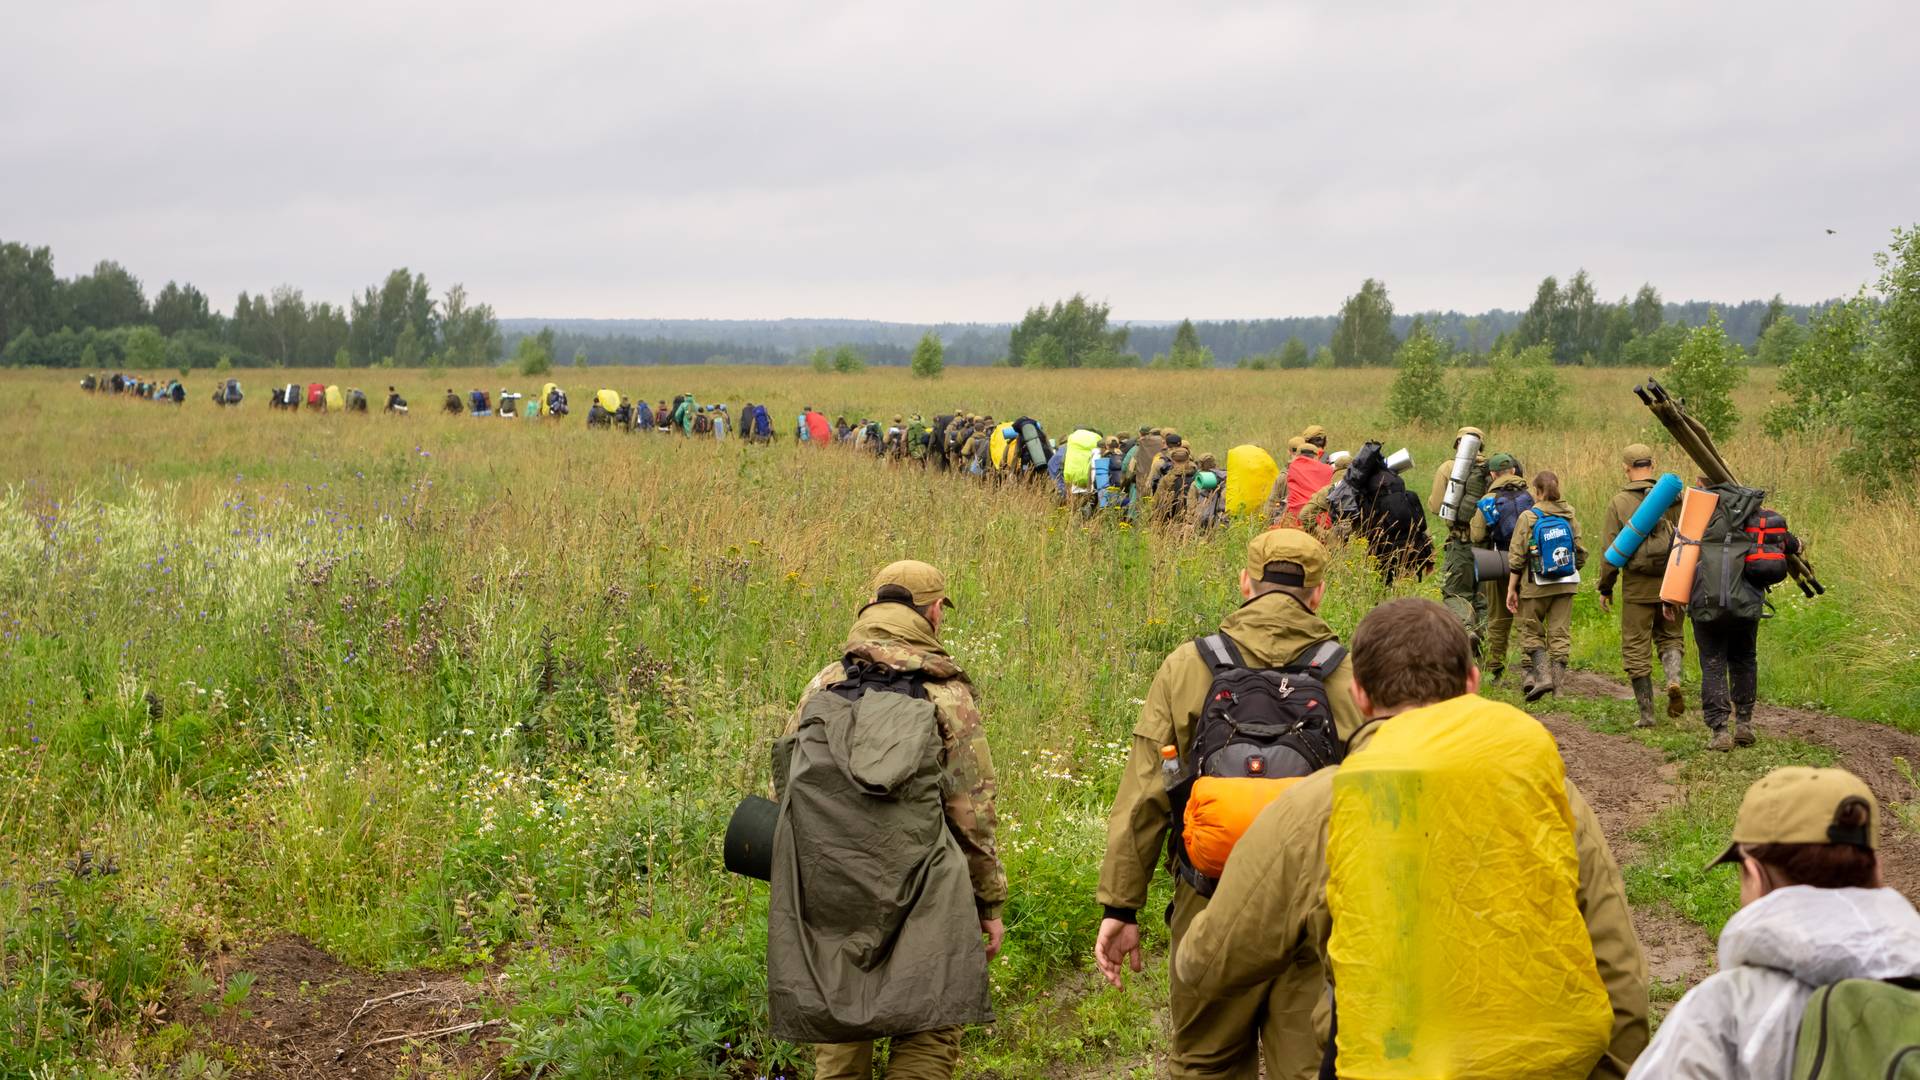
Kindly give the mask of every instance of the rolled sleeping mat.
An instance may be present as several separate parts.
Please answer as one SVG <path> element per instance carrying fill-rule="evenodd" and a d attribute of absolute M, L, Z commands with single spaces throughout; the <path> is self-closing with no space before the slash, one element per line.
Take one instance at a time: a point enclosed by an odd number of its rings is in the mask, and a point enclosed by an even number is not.
<path fill-rule="evenodd" d="M 731 816 L 723 842 L 723 856 L 725 869 L 731 872 L 764 881 L 770 881 L 773 843 L 778 816 L 778 804 L 761 796 L 748 796 L 740 802 Z"/>
<path fill-rule="evenodd" d="M 1474 570 L 1476 583 L 1483 583 L 1491 581 L 1503 581 L 1509 576 L 1507 552 L 1496 549 L 1482 548 L 1475 547 L 1473 551 Z"/>
<path fill-rule="evenodd" d="M 1461 437 L 1442 502 L 1441 516 L 1444 521 L 1455 522 L 1459 520 L 1459 510 L 1467 479 L 1471 472 L 1475 458 L 1481 446 L 1481 440 L 1472 434 Z"/>
<path fill-rule="evenodd" d="M 1396 473 L 1404 473 L 1413 467 L 1414 459 L 1409 449 L 1404 447 L 1387 458 L 1385 464 L 1390 470 Z"/>
<path fill-rule="evenodd" d="M 1675 540 L 1661 588 L 1661 599 L 1665 602 L 1684 605 L 1689 602 L 1700 555 L 1699 540 L 1706 528 L 1719 501 L 1719 495 L 1703 489 L 1688 488 L 1682 497 L 1680 521 L 1676 528 Z"/>
<path fill-rule="evenodd" d="M 1662 475 L 1604 554 L 1605 561 L 1616 568 L 1624 568 L 1644 543 L 1661 518 L 1680 497 L 1685 488 L 1683 481 L 1675 474 L 1669 472 Z"/>

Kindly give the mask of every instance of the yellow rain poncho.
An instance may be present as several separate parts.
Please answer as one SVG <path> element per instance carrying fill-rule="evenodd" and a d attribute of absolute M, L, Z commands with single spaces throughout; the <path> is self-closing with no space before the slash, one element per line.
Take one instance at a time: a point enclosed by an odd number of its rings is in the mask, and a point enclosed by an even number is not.
<path fill-rule="evenodd" d="M 1536 720 L 1509 706 L 1470 695 L 1400 715 L 1345 761 L 1335 778 L 1328 841 L 1328 905 L 1333 927 L 1328 952 L 1337 997 L 1339 1074 L 1356 1077 L 1585 1078 L 1609 1044 L 1613 1014 L 1580 905 L 1580 866 L 1562 760 L 1551 736 Z"/>
<path fill-rule="evenodd" d="M 618 393 L 610 389 L 601 389 L 596 396 L 598 402 L 605 411 L 611 413 L 617 410 L 620 404 L 620 397 Z"/>
<path fill-rule="evenodd" d="M 1086 489 L 1092 486 L 1091 467 L 1092 458 L 1100 443 L 1100 435 L 1092 430 L 1080 429 L 1071 433 L 1067 438 L 1063 467 L 1063 475 L 1066 482 L 1074 488 Z"/>
<path fill-rule="evenodd" d="M 1244 443 L 1229 450 L 1226 459 L 1226 488 L 1223 498 L 1224 508 L 1232 518 L 1242 519 L 1258 513 L 1264 504 L 1279 474 L 1279 469 L 1273 457 L 1261 447 Z"/>
<path fill-rule="evenodd" d="M 989 463 L 994 470 L 1006 470 L 1013 465 L 1018 443 L 1017 437 L 1011 434 L 1014 430 L 1011 425 L 995 426 L 991 434 L 989 446 Z"/>

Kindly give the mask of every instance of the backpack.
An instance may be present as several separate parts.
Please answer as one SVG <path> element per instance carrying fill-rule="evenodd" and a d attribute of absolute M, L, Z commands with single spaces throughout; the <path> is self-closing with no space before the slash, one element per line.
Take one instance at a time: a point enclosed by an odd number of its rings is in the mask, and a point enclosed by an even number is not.
<path fill-rule="evenodd" d="M 1851 1077 L 1884 1077 L 1890 1080 L 1913 1080 L 1920 1077 L 1920 986 L 1911 980 L 1883 981 L 1867 979 L 1850 979 L 1820 987 L 1809 1000 L 1800 1021 L 1792 1076 L 1797 1080 L 1834 1080 Z"/>
<path fill-rule="evenodd" d="M 1470 523 L 1472 514 L 1491 486 L 1491 472 L 1487 465 L 1477 460 L 1470 469 L 1463 485 L 1463 489 L 1454 519 L 1448 525 L 1464 528 Z"/>
<path fill-rule="evenodd" d="M 1675 534 L 1674 522 L 1667 516 L 1662 516 L 1629 560 L 1625 569 L 1630 572 L 1653 576 L 1663 575 L 1669 560 Z M 1784 571 L 1784 555 L 1782 565 Z"/>
<path fill-rule="evenodd" d="M 1788 576 L 1787 559 L 1788 528 L 1784 517 L 1776 511 L 1763 507 L 1754 511 L 1744 524 L 1743 531 L 1752 539 L 1754 550 L 1744 558 L 1744 573 L 1748 581 L 1764 590 L 1784 582 Z"/>
<path fill-rule="evenodd" d="M 1508 488 L 1482 497 L 1478 503 L 1479 510 L 1488 528 L 1488 540 L 1500 551 L 1508 550 L 1520 516 L 1535 505 L 1532 495 L 1523 488 Z"/>
<path fill-rule="evenodd" d="M 1535 507 L 1536 515 L 1529 546 L 1533 559 L 1533 569 L 1538 578 L 1550 581 L 1577 580 L 1577 559 L 1571 523 L 1565 518 L 1542 511 Z"/>
<path fill-rule="evenodd" d="M 1193 829 L 1196 848 L 1202 838 L 1194 827 L 1197 817 L 1213 802 L 1211 787 L 1226 792 L 1245 785 L 1202 783 L 1211 780 L 1253 781 L 1274 787 L 1267 801 L 1283 792 L 1286 786 L 1272 782 L 1306 776 L 1344 759 L 1346 748 L 1337 733 L 1324 678 L 1339 667 L 1348 651 L 1332 637 L 1306 649 L 1292 664 L 1277 668 L 1248 668 L 1236 643 L 1223 632 L 1196 639 L 1196 647 L 1212 673 L 1205 706 L 1194 727 L 1188 757 L 1167 789 L 1172 809 L 1172 872 L 1203 895 L 1212 896 L 1226 852 L 1205 860 L 1211 875 L 1195 865 L 1188 834 Z M 1230 847 L 1239 834 L 1209 838 L 1209 848 Z"/>
<path fill-rule="evenodd" d="M 1329 488 L 1327 501 L 1329 518 L 1336 523 L 1349 523 L 1359 515 L 1358 497 L 1352 486 L 1344 479 Z"/>
<path fill-rule="evenodd" d="M 1753 621 L 1765 617 L 1765 591 L 1747 576 L 1747 557 L 1755 553 L 1755 539 L 1744 526 L 1761 509 L 1762 491 L 1733 484 L 1719 484 L 1708 488 L 1720 498 L 1700 539 L 1694 542 L 1700 550 L 1687 612 L 1696 625 L 1711 625 L 1734 620 Z"/>

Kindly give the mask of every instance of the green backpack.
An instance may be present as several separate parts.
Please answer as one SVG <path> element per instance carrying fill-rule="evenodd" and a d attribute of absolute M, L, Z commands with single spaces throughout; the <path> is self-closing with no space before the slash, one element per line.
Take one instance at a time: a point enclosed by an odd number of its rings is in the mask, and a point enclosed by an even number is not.
<path fill-rule="evenodd" d="M 1869 1077 L 1890 1080 L 1920 1080 L 1920 991 L 1920 984 L 1908 979 L 1892 982 L 1852 978 L 1819 988 L 1808 1002 L 1800 1023 L 1793 1073 L 1794 1080 L 1843 1080 Z"/>
<path fill-rule="evenodd" d="M 1761 506 L 1764 492 L 1727 483 L 1709 487 L 1720 499 L 1698 544 L 1700 552 L 1688 612 L 1695 625 L 1710 625 L 1733 620 L 1756 621 L 1766 616 L 1765 593 L 1746 577 L 1746 557 L 1754 552 L 1753 538 L 1742 528 L 1747 520 Z"/>

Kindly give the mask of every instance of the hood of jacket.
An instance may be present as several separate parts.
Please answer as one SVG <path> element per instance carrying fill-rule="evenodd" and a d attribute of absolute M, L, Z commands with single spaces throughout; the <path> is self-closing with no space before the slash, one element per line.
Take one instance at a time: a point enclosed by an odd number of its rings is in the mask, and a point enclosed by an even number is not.
<path fill-rule="evenodd" d="M 844 652 L 902 671 L 919 670 L 934 678 L 945 679 L 963 677 L 963 672 L 940 643 L 931 625 L 921 613 L 908 605 L 896 602 L 875 602 L 862 609 L 848 633 Z"/>
<path fill-rule="evenodd" d="M 1247 601 L 1221 621 L 1220 627 L 1240 648 L 1249 665 L 1266 666 L 1284 666 L 1313 644 L 1337 635 L 1321 617 L 1292 596 L 1282 593 L 1269 593 Z"/>
<path fill-rule="evenodd" d="M 1920 916 L 1909 901 L 1895 889 L 1828 889 L 1792 885 L 1772 892 L 1737 912 L 1727 924 L 1718 945 L 1721 970 L 1743 965 L 1765 967 L 1785 972 L 1804 983 L 1817 986 L 1851 978 L 1884 979 L 1920 976 Z"/>
<path fill-rule="evenodd" d="M 1526 489 L 1527 481 L 1519 475 L 1509 475 L 1493 479 L 1489 487 L 1489 493 L 1514 489 Z"/>
<path fill-rule="evenodd" d="M 1574 509 L 1564 498 L 1559 500 L 1544 500 L 1536 497 L 1535 509 L 1543 513 L 1571 519 L 1574 515 Z"/>

